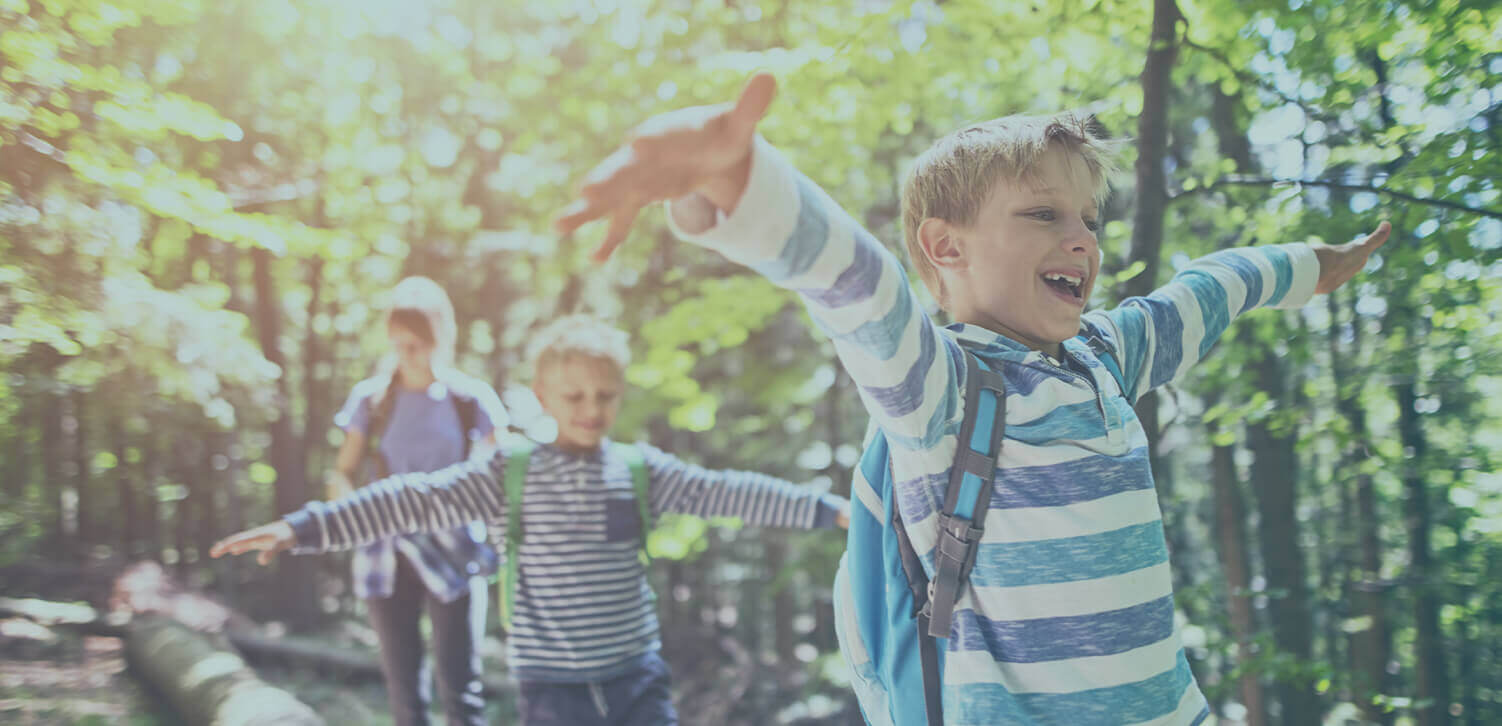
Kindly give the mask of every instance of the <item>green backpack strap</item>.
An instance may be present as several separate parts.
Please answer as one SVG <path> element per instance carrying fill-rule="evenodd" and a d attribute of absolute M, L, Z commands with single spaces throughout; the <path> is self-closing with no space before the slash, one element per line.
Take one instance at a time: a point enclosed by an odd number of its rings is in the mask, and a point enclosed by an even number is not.
<path fill-rule="evenodd" d="M 652 523 L 649 496 L 649 476 L 641 450 L 635 445 L 617 442 L 612 444 L 618 454 L 627 464 L 630 471 L 634 493 L 641 525 L 642 554 L 646 562 L 650 562 L 650 556 L 647 550 L 648 533 Z"/>
<path fill-rule="evenodd" d="M 497 611 L 502 631 L 510 631 L 515 593 L 519 575 L 519 550 L 522 539 L 522 507 L 525 483 L 531 455 L 535 447 L 529 440 L 507 445 L 503 485 L 505 494 L 508 519 L 506 534 L 506 556 L 499 591 Z"/>

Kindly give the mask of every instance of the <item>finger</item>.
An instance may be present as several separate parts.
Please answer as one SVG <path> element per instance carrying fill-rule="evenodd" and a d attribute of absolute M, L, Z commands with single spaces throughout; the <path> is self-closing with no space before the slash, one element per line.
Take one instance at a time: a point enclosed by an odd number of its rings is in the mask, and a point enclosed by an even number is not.
<path fill-rule="evenodd" d="M 608 211 L 603 205 L 596 204 L 584 199 L 579 199 L 567 206 L 553 222 L 553 226 L 556 232 L 562 235 L 570 234 L 582 225 L 605 216 Z"/>
<path fill-rule="evenodd" d="M 257 557 L 258 564 L 265 566 L 271 564 L 277 553 L 273 550 L 266 550 L 259 553 Z"/>
<path fill-rule="evenodd" d="M 218 541 L 211 549 L 211 557 L 219 557 L 226 554 L 233 555 L 237 555 L 244 552 L 246 539 L 243 535 L 237 534 Z"/>
<path fill-rule="evenodd" d="M 730 115 L 732 127 L 740 133 L 749 133 L 765 115 L 776 94 L 776 80 L 771 74 L 763 71 L 752 76 L 743 89 Z"/>
<path fill-rule="evenodd" d="M 607 260 L 618 246 L 627 238 L 630 228 L 641 208 L 641 204 L 632 204 L 616 213 L 611 219 L 605 239 L 599 247 L 592 253 L 591 258 L 595 263 L 601 263 Z"/>
<path fill-rule="evenodd" d="M 1382 246 L 1389 239 L 1391 228 L 1390 222 L 1384 221 L 1379 224 L 1377 229 L 1363 242 L 1363 247 L 1370 251 L 1374 250 Z"/>

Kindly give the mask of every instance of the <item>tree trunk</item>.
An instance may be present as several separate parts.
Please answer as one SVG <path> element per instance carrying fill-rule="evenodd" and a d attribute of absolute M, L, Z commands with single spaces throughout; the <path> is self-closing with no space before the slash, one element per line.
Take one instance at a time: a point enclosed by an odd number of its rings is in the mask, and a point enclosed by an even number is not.
<path fill-rule="evenodd" d="M 156 439 L 149 426 L 142 438 L 142 455 L 141 468 L 143 484 L 144 503 L 142 519 L 144 524 L 150 559 L 161 563 L 163 559 L 163 550 L 162 523 L 159 485 L 160 461 L 157 449 Z"/>
<path fill-rule="evenodd" d="M 1241 494 L 1234 460 L 1235 446 L 1212 446 L 1212 483 L 1219 554 L 1225 572 L 1230 625 L 1237 647 L 1237 664 L 1244 664 L 1254 656 L 1253 640 L 1257 628 L 1250 595 L 1250 559 L 1246 544 L 1245 521 L 1245 505 Z M 1257 673 L 1243 672 L 1239 680 L 1238 691 L 1242 705 L 1247 709 L 1246 726 L 1267 726 L 1268 722 L 1263 689 Z M 1206 408 L 1214 406 L 1214 398 L 1206 398 Z M 1212 439 L 1218 431 L 1211 431 Z"/>
<path fill-rule="evenodd" d="M 5 492 L 13 499 L 18 501 L 24 497 L 27 483 L 31 480 L 30 470 L 31 462 L 29 455 L 30 447 L 29 435 L 33 420 L 32 410 L 29 404 L 30 396 L 24 389 L 18 387 L 12 390 L 12 395 L 16 396 L 17 410 L 12 429 L 11 452 L 6 470 Z"/>
<path fill-rule="evenodd" d="M 1336 293 L 1328 296 L 1327 303 L 1331 319 L 1330 344 L 1331 367 L 1337 388 L 1337 409 L 1346 423 L 1350 442 L 1341 458 L 1342 468 L 1354 469 L 1354 516 L 1347 520 L 1354 523 L 1357 549 L 1357 577 L 1350 590 L 1350 608 L 1360 627 L 1349 634 L 1349 660 L 1354 700 L 1366 721 L 1387 725 L 1393 722 L 1393 713 L 1374 702 L 1374 697 L 1387 691 L 1389 680 L 1387 665 L 1391 658 L 1391 630 L 1386 610 L 1386 585 L 1382 584 L 1381 564 L 1382 550 L 1375 483 L 1364 465 L 1370 457 L 1365 411 L 1360 401 L 1361 385 L 1352 383 L 1364 380 L 1349 361 L 1361 351 L 1361 325 L 1353 306 L 1351 325 L 1353 355 L 1348 359 L 1339 349 L 1339 305 Z"/>
<path fill-rule="evenodd" d="M 311 466 L 326 441 L 324 434 L 327 430 L 328 420 L 325 404 L 327 382 L 318 375 L 323 349 L 315 325 L 315 320 L 321 309 L 322 284 L 324 261 L 321 257 L 314 257 L 309 263 L 307 283 L 311 292 L 306 311 L 307 327 L 304 340 L 303 393 L 305 402 L 304 435 L 299 439 L 298 470 L 315 482 L 323 480 L 319 472 Z"/>
<path fill-rule="evenodd" d="M 1403 481 L 1406 494 L 1405 522 L 1409 535 L 1410 580 L 1414 582 L 1415 649 L 1417 689 L 1415 710 L 1419 726 L 1435 726 L 1447 722 L 1450 702 L 1450 690 L 1440 620 L 1440 599 L 1437 592 L 1438 570 L 1432 556 L 1430 531 L 1432 519 L 1430 498 L 1423 470 L 1427 441 L 1415 408 L 1418 397 L 1411 377 L 1393 387 L 1399 411 L 1399 430 L 1405 453 Z"/>
<path fill-rule="evenodd" d="M 279 516 L 297 510 L 308 500 L 304 475 L 297 470 L 296 443 L 290 420 L 290 398 L 286 376 L 287 364 L 279 348 L 281 312 L 271 272 L 272 255 L 264 247 L 252 250 L 255 297 L 255 321 L 262 354 L 283 371 L 274 384 L 276 406 L 269 426 L 271 441 L 269 451 L 270 463 L 276 473 L 274 497 L 275 515 Z M 279 590 L 284 600 L 284 610 L 290 623 L 297 627 L 309 626 L 315 619 L 317 611 L 312 578 L 312 563 L 308 558 L 282 557 L 278 559 Z"/>
<path fill-rule="evenodd" d="M 42 486 L 50 503 L 53 517 L 50 529 L 48 548 L 52 556 L 68 560 L 70 547 L 72 542 L 62 476 L 63 422 L 61 400 L 57 394 L 49 390 L 42 395 L 41 438 L 41 454 L 43 467 Z M 49 381 L 49 386 L 57 385 Z"/>
<path fill-rule="evenodd" d="M 1301 666 L 1309 663 L 1312 650 L 1312 634 L 1304 558 L 1300 542 L 1301 528 L 1297 515 L 1297 492 L 1298 462 L 1295 450 L 1297 435 L 1293 426 L 1280 424 L 1275 415 L 1247 425 L 1248 447 L 1254 457 L 1251 469 L 1252 484 L 1258 500 L 1260 547 L 1269 588 L 1275 593 L 1268 603 L 1278 650 L 1295 657 Z M 1321 706 L 1309 680 L 1303 676 L 1283 679 L 1277 687 L 1282 723 L 1288 726 L 1317 726 L 1321 721 Z M 1253 364 L 1259 389 L 1269 394 L 1278 404 L 1275 410 L 1280 411 L 1289 404 L 1289 384 L 1284 362 L 1269 351 Z M 1280 333 L 1287 330 L 1285 325 L 1278 325 Z"/>
<path fill-rule="evenodd" d="M 1150 45 L 1140 80 L 1143 90 L 1143 109 L 1140 115 L 1137 135 L 1139 155 L 1135 165 L 1136 187 L 1136 207 L 1133 222 L 1130 265 L 1140 261 L 1145 265 L 1144 271 L 1123 285 L 1123 296 L 1144 296 L 1157 287 L 1165 216 L 1168 199 L 1163 161 L 1168 147 L 1170 94 L 1177 49 L 1175 27 L 1181 16 L 1175 0 L 1154 0 Z M 1164 509 L 1170 550 L 1183 552 L 1182 528 L 1177 526 L 1178 502 L 1158 450 L 1159 431 L 1158 398 L 1156 392 L 1149 392 L 1140 398 L 1136 406 L 1137 415 L 1146 432 L 1151 468 Z M 1186 568 L 1175 568 L 1175 584 L 1189 572 Z"/>
<path fill-rule="evenodd" d="M 190 726 L 323 726 L 324 722 L 314 711 L 287 692 L 264 683 L 221 638 L 197 632 L 168 618 L 157 616 L 139 616 L 130 624 L 126 642 L 126 653 L 131 667 L 169 701 Z"/>
<path fill-rule="evenodd" d="M 193 519 L 192 510 L 198 498 L 197 492 L 199 488 L 198 476 L 199 472 L 192 454 L 198 443 L 192 439 L 179 439 L 170 454 L 172 481 L 179 482 L 183 488 L 183 495 L 173 502 L 172 516 L 176 560 L 174 564 L 174 574 L 179 581 L 189 582 L 189 553 L 192 542 L 191 524 Z"/>
<path fill-rule="evenodd" d="M 199 476 L 193 495 L 195 518 L 195 536 L 194 540 L 195 562 L 199 568 L 218 572 L 225 561 L 210 560 L 208 553 L 214 542 L 227 531 L 218 525 L 218 492 L 222 487 L 224 479 L 222 470 L 215 466 L 214 459 L 218 452 L 216 444 L 220 437 L 219 432 L 207 428 L 201 434 L 196 466 Z"/>
<path fill-rule="evenodd" d="M 98 527 L 105 523 L 93 521 L 93 504 L 90 490 L 91 466 L 88 448 L 85 404 L 83 391 L 75 388 L 68 397 L 69 409 L 65 423 L 65 428 L 71 429 L 71 448 L 73 476 L 72 486 L 76 500 L 75 509 L 77 540 L 75 546 L 80 556 L 86 555 L 90 546 L 97 541 L 96 535 Z"/>
<path fill-rule="evenodd" d="M 1137 201 L 1133 224 L 1131 262 L 1142 261 L 1146 266 L 1144 272 L 1125 283 L 1125 296 L 1143 296 L 1155 289 L 1157 283 L 1165 213 L 1168 199 L 1163 161 L 1168 145 L 1170 94 L 1173 68 L 1177 51 L 1175 27 L 1181 16 L 1174 0 L 1154 0 L 1151 39 L 1144 69 L 1140 77 L 1143 90 L 1143 107 L 1139 119 L 1137 147 L 1139 152 L 1135 167 Z"/>
<path fill-rule="evenodd" d="M 116 459 L 116 466 L 114 471 L 116 484 L 116 499 L 121 518 L 120 541 L 120 553 L 127 559 L 133 559 L 139 536 L 135 497 L 130 476 L 131 468 L 127 461 L 127 439 L 123 422 L 118 415 L 113 417 L 109 428 L 113 452 Z"/>

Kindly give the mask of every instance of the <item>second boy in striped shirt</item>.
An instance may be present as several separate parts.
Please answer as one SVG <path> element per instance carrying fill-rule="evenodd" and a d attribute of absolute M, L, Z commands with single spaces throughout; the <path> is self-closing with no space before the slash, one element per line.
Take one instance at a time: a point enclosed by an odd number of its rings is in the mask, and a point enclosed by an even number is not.
<path fill-rule="evenodd" d="M 524 484 L 519 570 L 507 657 L 521 685 L 523 723 L 531 726 L 606 724 L 675 724 L 667 666 L 659 656 L 659 626 L 640 554 L 642 535 L 629 465 L 606 437 L 619 410 L 629 352 L 625 334 L 592 318 L 576 316 L 557 321 L 538 337 L 534 386 L 545 409 L 558 422 L 557 440 L 532 452 Z M 509 515 L 503 482 L 508 449 L 436 472 L 392 477 L 331 503 L 314 502 L 280 521 L 228 537 L 213 548 L 214 556 L 260 550 L 262 563 L 284 548 L 300 554 L 342 550 L 399 534 L 443 530 L 477 518 L 490 524 L 493 539 L 503 538 Z M 646 444 L 637 444 L 648 475 L 648 503 L 651 514 L 675 512 L 705 517 L 736 516 L 753 526 L 811 529 L 847 525 L 848 501 L 757 473 L 703 470 Z"/>

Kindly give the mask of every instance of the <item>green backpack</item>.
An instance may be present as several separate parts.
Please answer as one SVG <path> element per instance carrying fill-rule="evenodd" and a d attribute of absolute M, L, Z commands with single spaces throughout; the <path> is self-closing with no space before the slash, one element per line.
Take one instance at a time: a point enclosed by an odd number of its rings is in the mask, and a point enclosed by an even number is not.
<path fill-rule="evenodd" d="M 501 572 L 497 610 L 502 630 L 510 632 L 516 586 L 519 578 L 519 549 L 523 538 L 522 521 L 522 507 L 526 477 L 535 443 L 526 441 L 507 446 L 507 458 L 503 482 L 508 515 L 505 549 L 505 564 Z M 634 494 L 641 523 L 641 550 L 644 561 L 648 560 L 646 545 L 649 525 L 651 521 L 648 497 L 648 473 L 640 450 L 634 445 L 612 442 L 612 450 L 626 461 L 631 474 Z"/>

